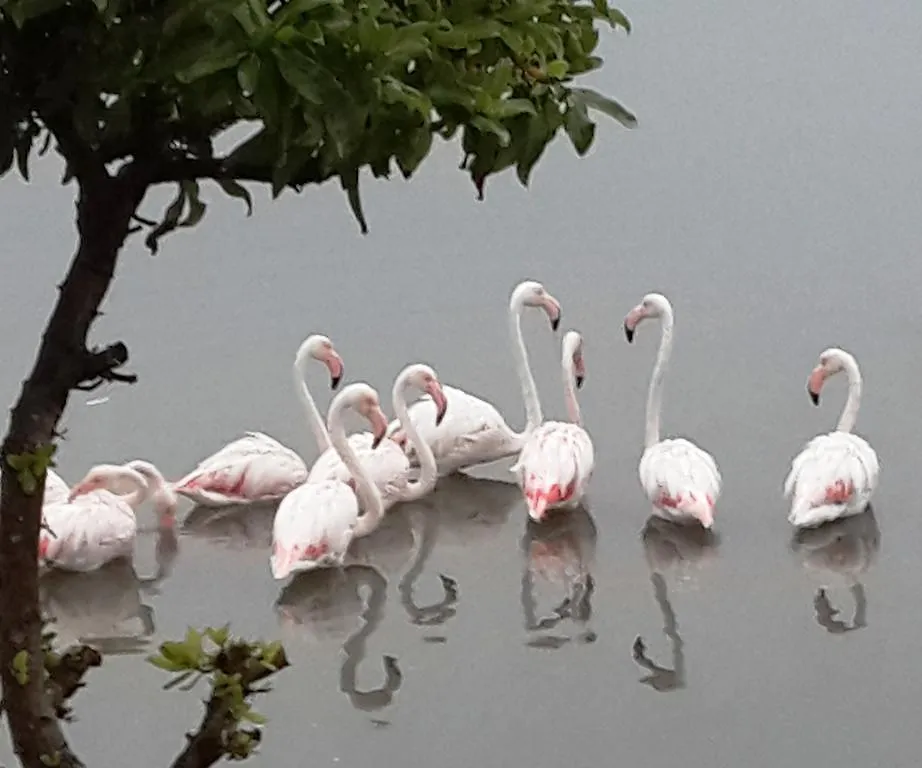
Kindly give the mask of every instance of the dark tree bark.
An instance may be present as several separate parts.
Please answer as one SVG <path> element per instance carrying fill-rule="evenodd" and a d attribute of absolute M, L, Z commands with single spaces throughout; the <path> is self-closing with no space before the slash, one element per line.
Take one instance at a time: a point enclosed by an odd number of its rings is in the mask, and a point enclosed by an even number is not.
<path fill-rule="evenodd" d="M 118 254 L 128 234 L 131 218 L 142 199 L 148 184 L 126 173 L 112 178 L 101 168 L 93 174 L 77 174 L 79 189 L 77 212 L 79 244 L 42 338 L 35 363 L 12 410 L 8 432 L 2 444 L 2 493 L 0 497 L 0 680 L 14 748 L 23 766 L 30 768 L 47 768 L 47 760 L 64 768 L 75 768 L 82 764 L 69 748 L 55 714 L 54 704 L 45 693 L 41 640 L 42 626 L 39 611 L 37 551 L 45 477 L 41 477 L 34 494 L 26 495 L 6 457 L 31 452 L 52 442 L 71 390 L 80 384 L 110 377 L 113 368 L 125 362 L 127 353 L 123 344 L 116 344 L 95 353 L 87 348 L 87 334 L 112 281 Z M 22 685 L 12 662 L 23 650 L 28 656 L 28 675 Z"/>

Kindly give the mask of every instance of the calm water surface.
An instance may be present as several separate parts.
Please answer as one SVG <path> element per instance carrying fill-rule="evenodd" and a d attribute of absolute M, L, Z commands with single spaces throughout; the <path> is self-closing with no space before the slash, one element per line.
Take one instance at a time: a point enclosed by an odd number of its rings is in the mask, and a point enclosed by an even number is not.
<path fill-rule="evenodd" d="M 627 2 L 636 30 L 629 40 L 609 40 L 601 85 L 638 112 L 642 124 L 632 134 L 603 123 L 593 158 L 578 162 L 563 142 L 550 153 L 527 193 L 509 176 L 488 183 L 488 204 L 477 205 L 452 148 L 442 148 L 414 183 L 368 184 L 365 198 L 373 235 L 359 236 L 338 190 L 331 186 L 260 205 L 252 220 L 216 195 L 203 225 L 172 237 L 156 259 L 132 242 L 97 330 L 98 340 L 125 339 L 141 382 L 92 407 L 83 393 L 72 398 L 59 469 L 72 482 L 94 463 L 146 457 L 174 477 L 245 429 L 263 429 L 311 458 L 316 455 L 291 386 L 290 363 L 298 342 L 313 331 L 329 333 L 345 358 L 348 376 L 387 390 L 400 367 L 414 360 L 430 362 L 444 380 L 488 397 L 519 427 L 524 417 L 504 329 L 507 292 L 522 277 L 540 278 L 564 304 L 564 325 L 584 332 L 589 375 L 581 400 L 598 458 L 587 514 L 548 529 L 532 530 L 504 463 L 442 486 L 426 501 L 394 510 L 383 529 L 356 549 L 354 568 L 285 586 L 271 580 L 267 561 L 272 509 L 219 519 L 191 516 L 175 542 L 142 536 L 135 567 L 46 585 L 62 634 L 96 638 L 114 652 L 78 697 L 71 739 L 89 765 L 166 764 L 199 716 L 202 692 L 160 692 L 163 675 L 142 662 L 147 649 L 193 625 L 231 623 L 239 634 L 284 638 L 294 665 L 256 705 L 271 719 L 257 765 L 482 765 L 587 766 L 618 760 L 631 766 L 916 766 L 918 741 L 904 713 L 915 711 L 922 685 L 911 664 L 919 646 L 922 521 L 916 492 L 922 422 L 917 405 L 921 220 L 918 145 L 922 130 L 922 82 L 917 79 L 919 3 L 776 3 L 762 6 L 720 0 L 702 4 Z M 822 348 L 842 345 L 856 354 L 867 379 L 858 429 L 878 449 L 883 468 L 873 518 L 793 543 L 780 490 L 790 459 L 808 438 L 835 425 L 845 382 L 832 383 L 819 410 L 805 396 L 805 379 Z M 632 348 L 620 334 L 622 316 L 649 290 L 665 291 L 677 307 L 677 344 L 666 387 L 664 428 L 693 438 L 716 455 L 725 477 L 716 541 L 683 537 L 653 525 L 635 475 L 642 439 L 644 394 L 658 336 L 645 325 Z M 6 281 L 0 289 L 6 360 L 0 376 L 0 401 L 14 398 L 73 244 L 71 197 L 47 162 L 32 185 L 2 184 Z M 547 414 L 562 416 L 557 345 L 543 318 L 529 316 L 525 329 Z M 316 392 L 324 410 L 329 397 L 319 371 Z"/>

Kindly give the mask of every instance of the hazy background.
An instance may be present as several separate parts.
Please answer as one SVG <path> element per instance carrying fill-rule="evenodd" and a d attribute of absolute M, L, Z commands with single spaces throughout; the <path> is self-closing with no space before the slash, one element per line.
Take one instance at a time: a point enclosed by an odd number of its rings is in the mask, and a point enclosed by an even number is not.
<path fill-rule="evenodd" d="M 174 478 L 245 429 L 262 429 L 311 458 L 316 454 L 292 389 L 290 366 L 297 344 L 312 331 L 330 334 L 345 360 L 348 380 L 364 379 L 385 392 L 405 362 L 428 361 L 447 382 L 489 398 L 517 428 L 524 418 L 505 331 L 507 293 L 520 278 L 540 279 L 563 304 L 563 326 L 585 334 L 588 378 L 580 400 L 598 457 L 589 506 L 597 527 L 591 643 L 565 642 L 559 649 L 530 647 L 519 601 L 525 512 L 516 495 L 488 490 L 436 494 L 434 545 L 416 592 L 420 603 L 437 599 L 439 571 L 458 581 L 457 615 L 435 630 L 410 624 L 394 588 L 409 563 L 410 524 L 398 513 L 391 531 L 404 548 L 383 565 L 388 601 L 357 674 L 362 687 L 380 686 L 382 653 L 398 657 L 404 683 L 389 707 L 364 713 L 338 691 L 343 641 L 362 625 L 356 589 L 331 590 L 326 609 L 343 613 L 327 632 L 288 627 L 283 635 L 294 665 L 255 706 L 271 718 L 257 766 L 490 764 L 587 767 L 617 757 L 631 766 L 916 766 L 918 749 L 909 719 L 922 687 L 913 663 L 922 626 L 918 607 L 920 521 L 914 474 L 922 424 L 916 404 L 920 318 L 915 298 L 922 275 L 918 145 L 922 129 L 918 3 L 790 2 L 756 5 L 720 0 L 700 3 L 625 2 L 633 35 L 604 33 L 605 69 L 593 83 L 638 113 L 639 127 L 631 133 L 602 117 L 592 155 L 579 161 L 564 138 L 545 157 L 526 192 L 510 173 L 488 182 L 485 203 L 478 204 L 455 147 L 440 147 L 412 182 L 366 183 L 363 196 L 372 234 L 362 238 L 335 184 L 270 203 L 261 193 L 253 218 L 211 188 L 208 216 L 194 231 L 170 235 L 153 259 L 136 237 L 125 250 L 95 340 L 125 340 L 139 384 L 71 398 L 59 465 L 70 483 L 94 463 L 146 457 Z M 833 428 L 844 397 L 844 381 L 832 382 L 818 410 L 806 398 L 805 379 L 824 347 L 840 345 L 856 354 L 867 382 L 858 427 L 880 454 L 883 479 L 874 505 L 882 536 L 878 560 L 864 580 L 867 628 L 837 635 L 816 623 L 815 584 L 792 552 L 780 487 L 792 457 L 810 436 Z M 638 633 L 661 665 L 673 664 L 639 533 L 649 512 L 635 475 L 642 442 L 644 394 L 657 341 L 656 326 L 643 326 L 632 348 L 620 332 L 623 315 L 651 289 L 667 293 L 677 309 L 676 348 L 666 385 L 664 429 L 691 437 L 716 456 L 725 479 L 717 520 L 722 542 L 705 567 L 665 577 L 684 647 L 684 689 L 659 693 L 637 682 L 645 674 L 630 657 Z M 10 177 L 1 186 L 7 278 L 0 288 L 6 364 L 0 374 L 0 401 L 13 402 L 74 247 L 72 190 L 59 187 L 56 162 L 42 161 L 29 187 Z M 166 678 L 136 655 L 111 657 L 74 701 L 79 720 L 67 732 L 87 765 L 167 764 L 199 717 L 203 688 L 187 694 L 157 690 Z M 183 535 L 173 573 L 146 602 L 154 613 L 157 642 L 195 625 L 231 622 L 235 632 L 280 637 L 266 549 Z M 558 370 L 559 342 L 533 312 L 524 323 L 547 416 L 563 416 Z M 839 567 L 865 563 L 867 526 L 844 530 Z M 828 597 L 850 623 L 855 604 L 847 589 L 837 587 Z M 139 543 L 138 572 L 152 573 L 154 542 Z M 321 370 L 311 384 L 324 412 L 330 396 Z M 564 596 L 559 589 L 541 602 L 544 614 Z M 486 517 L 484 525 L 468 524 L 465 509 Z M 13 761 L 4 737 L 0 758 Z"/>

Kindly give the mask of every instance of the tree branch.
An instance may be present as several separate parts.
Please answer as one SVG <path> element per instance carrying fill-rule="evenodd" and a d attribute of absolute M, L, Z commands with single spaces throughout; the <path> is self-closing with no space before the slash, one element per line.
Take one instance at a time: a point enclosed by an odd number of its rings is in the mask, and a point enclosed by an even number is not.
<path fill-rule="evenodd" d="M 85 391 L 91 391 L 97 388 L 105 381 L 111 382 L 134 383 L 138 380 L 136 375 L 120 373 L 114 370 L 128 362 L 128 351 L 126 345 L 122 342 L 116 342 L 100 350 L 88 351 L 84 363 L 84 367 L 80 379 L 74 388 Z"/>
<path fill-rule="evenodd" d="M 63 719 L 70 719 L 70 708 L 66 702 L 84 685 L 83 678 L 91 668 L 101 666 L 103 656 L 95 649 L 86 645 L 72 646 L 59 657 L 52 660 L 47 655 L 45 660 L 49 675 L 46 681 L 46 692 L 58 718 Z"/>
<path fill-rule="evenodd" d="M 260 733 L 258 729 L 241 729 L 239 725 L 240 717 L 235 710 L 252 694 L 265 691 L 253 689 L 256 684 L 290 665 L 284 652 L 280 647 L 268 665 L 253 656 L 251 645 L 244 643 L 234 643 L 221 650 L 214 665 L 219 672 L 230 678 L 239 675 L 240 694 L 237 698 L 233 692 L 215 683 L 201 723 L 195 732 L 187 735 L 188 743 L 174 762 L 172 768 L 207 768 L 227 756 L 238 759 L 247 755 L 259 741 Z"/>
<path fill-rule="evenodd" d="M 227 180 L 248 181 L 269 184 L 273 183 L 273 169 L 270 164 L 266 164 L 237 161 L 232 155 L 222 158 L 213 158 L 177 157 L 162 161 L 153 168 L 147 179 L 151 184 L 155 184 L 206 179 L 217 181 Z M 297 187 L 309 184 L 320 184 L 335 175 L 333 171 L 323 169 L 319 158 L 310 158 L 288 182 L 288 186 Z"/>

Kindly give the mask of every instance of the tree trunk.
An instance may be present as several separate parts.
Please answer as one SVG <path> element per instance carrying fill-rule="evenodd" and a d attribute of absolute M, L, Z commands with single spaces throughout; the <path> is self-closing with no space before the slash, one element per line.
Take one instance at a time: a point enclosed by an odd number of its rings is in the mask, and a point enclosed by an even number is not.
<path fill-rule="evenodd" d="M 2 444 L 2 492 L 0 496 L 0 673 L 4 706 L 16 753 L 25 768 L 47 768 L 48 764 L 71 768 L 82 765 L 68 746 L 51 705 L 45 696 L 38 586 L 38 544 L 44 488 L 44 475 L 32 495 L 26 495 L 7 459 L 11 455 L 29 453 L 52 442 L 72 387 L 101 373 L 86 345 L 88 332 L 112 280 L 118 254 L 127 236 L 131 219 L 147 187 L 103 174 L 80 181 L 77 206 L 79 245 L 43 335 L 33 369 L 24 383 L 11 415 L 8 432 Z M 15 672 L 27 661 L 27 678 Z"/>

